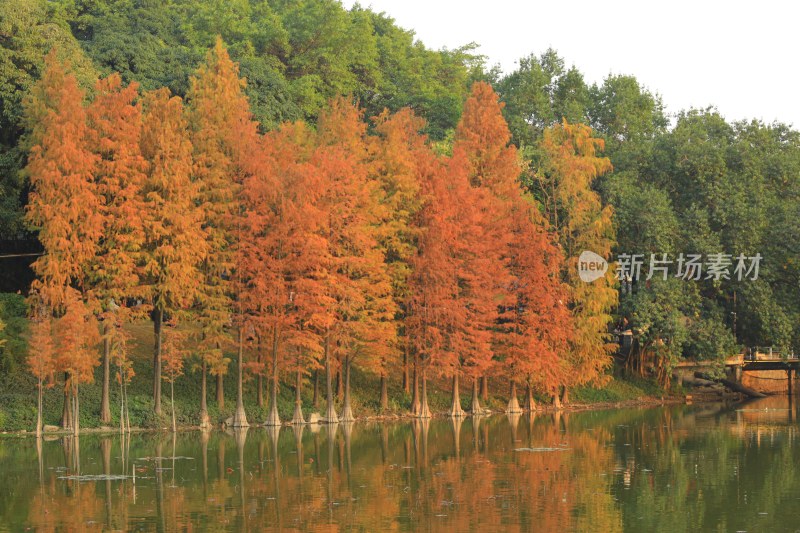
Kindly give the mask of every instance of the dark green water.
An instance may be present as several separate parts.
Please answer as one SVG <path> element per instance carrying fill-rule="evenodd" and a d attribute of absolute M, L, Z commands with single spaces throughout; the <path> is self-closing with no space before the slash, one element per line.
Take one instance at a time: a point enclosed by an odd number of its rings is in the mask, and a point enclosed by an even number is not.
<path fill-rule="evenodd" d="M 800 411 L 783 396 L 743 405 L 703 405 L 510 417 L 496 416 L 476 420 L 380 423 L 357 422 L 348 426 L 271 430 L 257 427 L 236 435 L 223 433 L 141 434 L 130 437 L 86 435 L 79 438 L 51 438 L 37 446 L 36 438 L 0 438 L 0 531 L 266 531 L 546 531 L 669 531 L 795 531 L 800 529 L 800 442 L 797 419 Z M 78 476 L 129 476 L 119 479 L 73 477 Z"/>

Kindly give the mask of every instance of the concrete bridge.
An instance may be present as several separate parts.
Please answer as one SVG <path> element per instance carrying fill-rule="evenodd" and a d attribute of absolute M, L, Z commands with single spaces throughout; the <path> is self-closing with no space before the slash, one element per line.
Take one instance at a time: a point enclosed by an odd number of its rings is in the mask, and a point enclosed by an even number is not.
<path fill-rule="evenodd" d="M 724 362 L 729 378 L 734 382 L 741 383 L 743 372 L 772 371 L 786 371 L 789 395 L 793 394 L 793 379 L 800 369 L 800 357 L 793 352 L 783 353 L 771 347 L 755 347 L 747 349 L 742 353 L 728 357 Z M 676 368 L 693 369 L 699 370 L 716 366 L 712 361 L 681 361 Z"/>

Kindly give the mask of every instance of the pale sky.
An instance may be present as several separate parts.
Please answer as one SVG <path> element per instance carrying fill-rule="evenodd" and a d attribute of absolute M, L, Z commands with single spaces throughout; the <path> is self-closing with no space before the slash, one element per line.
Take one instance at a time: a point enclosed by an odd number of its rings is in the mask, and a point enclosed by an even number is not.
<path fill-rule="evenodd" d="M 684 108 L 714 105 L 728 121 L 756 118 L 768 122 L 779 120 L 800 129 L 800 60 L 800 6 L 794 7 L 791 1 L 760 0 L 747 2 L 710 0 L 651 2 L 644 0 L 572 0 L 522 1 L 500 0 L 360 0 L 361 5 L 389 15 L 403 28 L 414 30 L 417 38 L 430 48 L 455 48 L 473 41 L 480 45 L 479 52 L 487 57 L 488 65 L 499 64 L 505 73 L 514 70 L 519 58 L 532 53 L 539 55 L 549 47 L 556 49 L 568 67 L 574 65 L 583 73 L 588 84 L 602 81 L 609 73 L 633 75 L 650 90 L 661 95 L 668 114 L 673 115 Z M 356 1 L 344 0 L 349 9 Z"/>

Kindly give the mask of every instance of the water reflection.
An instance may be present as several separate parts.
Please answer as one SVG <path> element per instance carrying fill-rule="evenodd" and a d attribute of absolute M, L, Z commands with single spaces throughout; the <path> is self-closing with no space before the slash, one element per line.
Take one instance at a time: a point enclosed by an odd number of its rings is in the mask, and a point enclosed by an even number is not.
<path fill-rule="evenodd" d="M 474 531 L 479 530 L 594 531 L 793 530 L 800 489 L 797 405 L 780 396 L 746 404 L 679 406 L 657 409 L 575 413 L 516 414 L 461 419 L 418 419 L 395 423 L 356 422 L 317 426 L 251 428 L 229 433 L 201 432 L 170 435 L 94 436 L 0 440 L 0 530 L 89 531 L 137 529 L 163 531 L 204 529 L 293 531 L 388 530 Z"/>

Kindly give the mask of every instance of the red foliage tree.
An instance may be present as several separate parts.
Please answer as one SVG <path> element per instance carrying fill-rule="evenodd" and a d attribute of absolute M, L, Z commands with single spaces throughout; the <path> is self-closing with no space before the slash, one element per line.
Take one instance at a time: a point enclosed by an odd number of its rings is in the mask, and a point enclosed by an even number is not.
<path fill-rule="evenodd" d="M 320 267 L 324 272 L 325 294 L 329 301 L 317 325 L 322 328 L 328 402 L 326 419 L 330 422 L 338 420 L 333 403 L 331 380 L 331 367 L 335 358 L 340 362 L 344 376 L 344 400 L 342 420 L 351 420 L 349 380 L 351 364 L 357 359 L 362 367 L 372 370 L 384 356 L 383 352 L 394 334 L 392 321 L 394 316 L 391 281 L 386 268 L 383 251 L 377 246 L 376 234 L 380 223 L 380 190 L 376 181 L 370 178 L 368 147 L 364 137 L 366 127 L 358 110 L 341 98 L 332 101 L 328 109 L 321 114 L 318 125 L 317 148 L 309 161 L 319 175 L 321 191 L 320 206 L 324 213 L 319 235 L 326 240 L 326 252 L 321 258 Z"/>
<path fill-rule="evenodd" d="M 489 248 L 484 248 L 487 260 L 478 266 L 489 270 L 495 283 L 492 287 L 484 287 L 484 298 L 493 298 L 498 310 L 493 328 L 493 349 L 498 372 L 511 378 L 510 412 L 520 410 L 516 398 L 516 376 L 529 377 L 536 386 L 552 392 L 563 380 L 563 364 L 559 359 L 570 337 L 571 323 L 567 306 L 568 295 L 557 274 L 563 263 L 561 251 L 556 245 L 545 220 L 535 209 L 532 202 L 523 196 L 518 179 L 521 172 L 520 162 L 515 148 L 510 144 L 511 134 L 502 115 L 502 105 L 489 84 L 481 82 L 474 84 L 456 132 L 454 158 L 466 165 L 471 186 L 484 192 L 489 211 L 481 222 L 482 230 L 491 236 Z M 477 391 L 473 385 L 473 398 Z"/>

